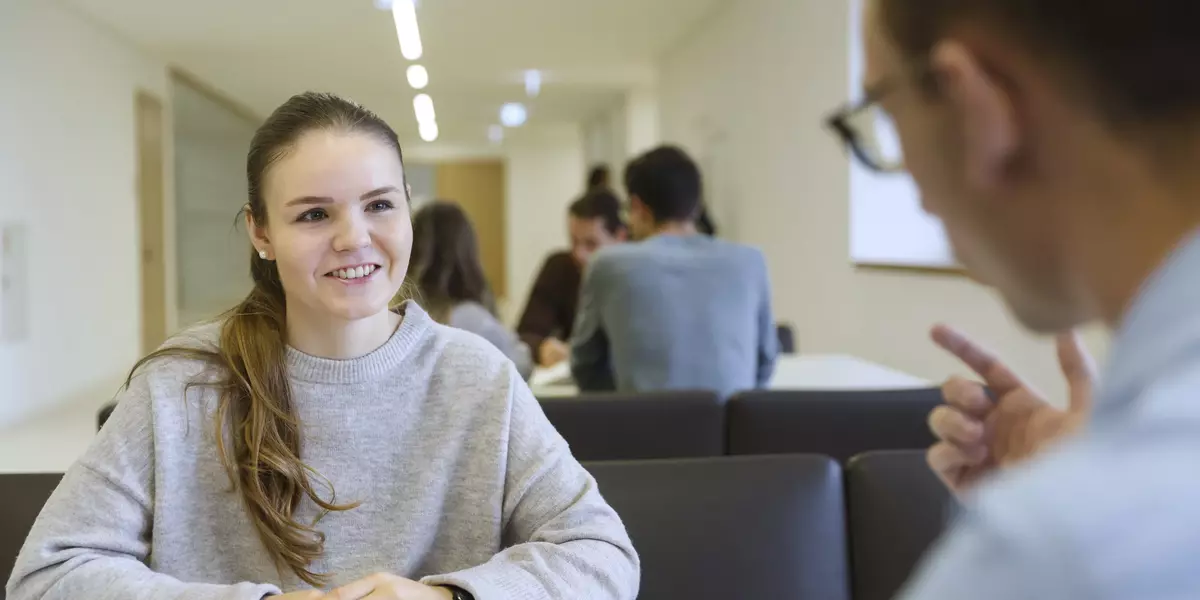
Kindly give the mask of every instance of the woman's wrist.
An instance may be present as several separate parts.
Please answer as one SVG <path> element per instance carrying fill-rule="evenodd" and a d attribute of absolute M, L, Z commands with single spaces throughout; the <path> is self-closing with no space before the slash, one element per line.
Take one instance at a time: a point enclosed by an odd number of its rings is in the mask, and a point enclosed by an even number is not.
<path fill-rule="evenodd" d="M 451 600 L 475 600 L 473 596 L 467 591 L 452 585 L 440 585 L 440 587 L 449 591 L 451 595 Z"/>

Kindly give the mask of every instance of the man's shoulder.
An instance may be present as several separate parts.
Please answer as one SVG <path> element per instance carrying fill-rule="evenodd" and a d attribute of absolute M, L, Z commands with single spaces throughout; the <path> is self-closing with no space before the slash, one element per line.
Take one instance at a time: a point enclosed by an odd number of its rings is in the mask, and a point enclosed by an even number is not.
<path fill-rule="evenodd" d="M 721 239 L 712 239 L 712 244 L 716 251 L 743 256 L 755 260 L 763 260 L 764 255 L 762 251 L 759 247 L 749 244 Z"/>
<path fill-rule="evenodd" d="M 624 265 L 636 263 L 640 258 L 645 256 L 651 252 L 643 242 L 625 242 L 616 244 L 611 244 L 596 251 L 589 260 L 588 267 L 593 271 L 617 268 Z"/>
<path fill-rule="evenodd" d="M 1120 568 L 1132 558 L 1131 548 L 1161 560 L 1200 552 L 1200 529 L 1178 527 L 1200 519 L 1200 477 L 1195 476 L 1194 465 L 1200 461 L 1200 440 L 1195 437 L 1195 422 L 1166 428 L 1133 426 L 1099 427 L 1024 466 L 1005 472 L 967 499 L 968 510 L 980 524 L 1002 535 L 1017 548 L 1053 547 L 1076 558 L 1092 575 L 1098 576 L 1107 568 Z"/>

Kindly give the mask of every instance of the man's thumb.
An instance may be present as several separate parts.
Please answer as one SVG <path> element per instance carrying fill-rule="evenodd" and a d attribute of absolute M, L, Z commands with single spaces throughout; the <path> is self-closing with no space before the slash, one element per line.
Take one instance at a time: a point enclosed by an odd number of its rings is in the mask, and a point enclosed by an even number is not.
<path fill-rule="evenodd" d="M 1084 410 L 1090 408 L 1096 376 L 1096 368 L 1094 360 L 1084 346 L 1081 338 L 1077 332 L 1069 331 L 1058 335 L 1056 339 L 1058 357 L 1061 369 L 1068 383 L 1069 395 L 1069 411 Z"/>

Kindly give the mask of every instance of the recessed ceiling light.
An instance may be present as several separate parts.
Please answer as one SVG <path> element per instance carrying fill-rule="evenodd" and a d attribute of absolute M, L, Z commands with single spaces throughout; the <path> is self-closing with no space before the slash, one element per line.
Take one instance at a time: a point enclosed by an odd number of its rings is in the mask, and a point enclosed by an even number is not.
<path fill-rule="evenodd" d="M 393 8 L 394 0 L 374 0 L 374 6 L 380 10 L 389 11 Z M 421 5 L 421 0 L 414 0 L 414 6 L 419 9 Z"/>
<path fill-rule="evenodd" d="M 542 75 L 540 71 L 533 69 L 525 71 L 524 82 L 527 96 L 532 98 L 538 96 L 540 92 L 542 81 Z"/>
<path fill-rule="evenodd" d="M 392 0 L 392 11 L 402 55 L 409 60 L 416 60 L 420 58 L 423 52 L 422 44 L 418 27 L 414 0 Z"/>
<path fill-rule="evenodd" d="M 413 100 L 413 104 L 416 117 L 419 124 L 436 121 L 436 116 L 432 99 L 428 94 L 422 93 L 415 96 Z"/>
<path fill-rule="evenodd" d="M 419 124 L 419 134 L 422 140 L 426 142 L 433 142 L 439 137 L 439 131 L 437 123 L 431 121 L 429 122 L 424 122 Z"/>
<path fill-rule="evenodd" d="M 415 64 L 408 67 L 407 72 L 407 80 L 411 87 L 418 90 L 423 89 L 428 85 L 429 78 L 427 70 L 423 65 Z"/>
<path fill-rule="evenodd" d="M 503 105 L 500 111 L 500 120 L 503 125 L 507 127 L 518 127 L 524 124 L 527 118 L 527 111 L 525 106 L 520 103 L 508 103 Z"/>

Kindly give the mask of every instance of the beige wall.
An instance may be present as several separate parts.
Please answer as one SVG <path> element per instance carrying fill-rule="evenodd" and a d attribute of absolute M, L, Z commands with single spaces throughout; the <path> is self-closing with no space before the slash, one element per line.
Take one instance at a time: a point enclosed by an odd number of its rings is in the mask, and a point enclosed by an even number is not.
<path fill-rule="evenodd" d="M 98 406 L 112 397 L 122 376 L 138 357 L 140 342 L 139 242 L 137 217 L 134 103 L 136 89 L 146 89 L 167 103 L 165 67 L 56 3 L 37 0 L 5 0 L 0 3 L 0 185 L 0 221 L 23 223 L 28 231 L 29 335 L 24 340 L 0 342 L 0 425 L 69 403 L 87 402 Z"/>
<path fill-rule="evenodd" d="M 683 144 L 706 164 L 710 196 L 723 234 L 760 246 L 766 254 L 772 274 L 777 316 L 795 324 L 802 352 L 848 352 L 937 380 L 960 368 L 927 340 L 927 329 L 940 319 L 961 326 L 993 346 L 1050 393 L 1062 394 L 1063 386 L 1054 366 L 1052 345 L 1021 332 L 992 293 L 958 277 L 858 270 L 849 261 L 849 166 L 840 146 L 822 125 L 823 118 L 848 97 L 849 2 L 824 0 L 742 0 L 732 2 L 670 52 L 659 65 L 661 122 L 664 139 Z M 1103 349 L 1106 336 L 1093 332 L 1088 339 L 1093 348 Z"/>
<path fill-rule="evenodd" d="M 567 247 L 566 207 L 583 192 L 585 176 L 583 142 L 580 127 L 557 127 L 529 131 L 505 141 L 508 219 L 507 244 L 509 297 L 501 309 L 506 322 L 514 323 L 523 307 L 537 272 L 549 252 Z"/>

